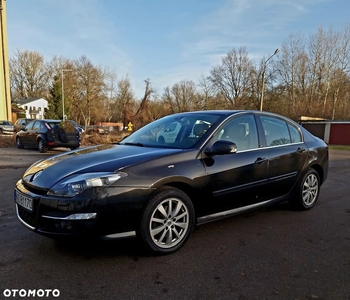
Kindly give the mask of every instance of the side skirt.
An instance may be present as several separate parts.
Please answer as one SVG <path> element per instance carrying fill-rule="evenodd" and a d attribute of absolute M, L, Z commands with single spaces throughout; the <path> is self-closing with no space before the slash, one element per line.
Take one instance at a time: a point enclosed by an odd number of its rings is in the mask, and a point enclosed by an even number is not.
<path fill-rule="evenodd" d="M 212 214 L 204 216 L 197 218 L 197 225 L 202 225 L 202 224 L 221 219 L 225 218 L 242 213 L 252 210 L 254 210 L 260 207 L 266 206 L 269 205 L 286 200 L 286 197 L 279 197 L 273 199 L 258 203 L 229 210 Z"/>

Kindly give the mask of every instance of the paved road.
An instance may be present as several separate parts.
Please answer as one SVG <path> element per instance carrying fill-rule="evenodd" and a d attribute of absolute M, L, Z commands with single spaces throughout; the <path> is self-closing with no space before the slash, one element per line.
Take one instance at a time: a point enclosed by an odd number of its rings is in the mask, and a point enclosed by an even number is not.
<path fill-rule="evenodd" d="M 30 150 L 0 149 L 0 165 L 2 165 L 0 183 L 0 299 L 13 299 L 13 291 L 17 289 L 24 293 L 30 290 L 52 290 L 59 291 L 60 297 L 53 297 L 52 292 L 47 299 L 211 299 L 334 299 L 339 300 L 350 299 L 350 163 L 350 151 L 331 151 L 329 177 L 322 189 L 318 204 L 309 212 L 291 211 L 286 203 L 196 227 L 188 242 L 181 250 L 169 256 L 153 257 L 145 256 L 135 239 L 112 241 L 100 241 L 92 243 L 59 243 L 33 233 L 18 222 L 15 216 L 13 200 L 13 187 L 25 170 L 24 166 L 46 155 Z M 21 162 L 21 166 L 15 162 L 9 167 L 9 161 L 14 161 L 14 153 Z"/>

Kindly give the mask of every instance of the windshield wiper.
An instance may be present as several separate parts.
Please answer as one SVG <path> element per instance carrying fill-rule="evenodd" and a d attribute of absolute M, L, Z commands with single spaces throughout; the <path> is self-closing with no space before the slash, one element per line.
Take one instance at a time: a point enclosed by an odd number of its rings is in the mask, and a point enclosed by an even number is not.
<path fill-rule="evenodd" d="M 130 145 L 142 147 L 145 147 L 145 145 L 141 143 L 137 143 L 127 142 L 123 144 L 126 145 Z"/>

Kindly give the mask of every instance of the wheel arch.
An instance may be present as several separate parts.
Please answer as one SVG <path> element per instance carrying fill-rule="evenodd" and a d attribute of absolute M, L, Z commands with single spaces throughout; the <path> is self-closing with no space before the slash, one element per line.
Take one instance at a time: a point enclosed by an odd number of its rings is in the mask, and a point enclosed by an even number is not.
<path fill-rule="evenodd" d="M 155 191 L 149 196 L 149 198 L 153 196 L 160 189 L 166 187 L 171 187 L 176 188 L 180 190 L 186 194 L 190 199 L 194 207 L 195 213 L 196 215 L 197 213 L 197 205 L 199 197 L 198 189 L 196 189 L 192 184 L 191 186 L 191 182 L 189 179 L 185 180 L 181 178 L 183 180 L 175 180 L 177 179 L 162 181 L 163 182 L 158 182 L 155 187 Z M 147 203 L 147 200 L 143 205 L 144 207 Z"/>
<path fill-rule="evenodd" d="M 318 164 L 313 164 L 315 165 L 311 165 L 310 168 L 315 170 L 318 173 L 321 185 L 324 181 L 324 172 L 322 167 Z"/>

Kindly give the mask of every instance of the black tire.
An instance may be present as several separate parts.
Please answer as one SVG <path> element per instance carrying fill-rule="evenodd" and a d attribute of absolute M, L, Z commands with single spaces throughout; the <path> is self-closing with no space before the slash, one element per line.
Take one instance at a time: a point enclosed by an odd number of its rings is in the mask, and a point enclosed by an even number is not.
<path fill-rule="evenodd" d="M 195 221 L 195 214 L 193 205 L 191 199 L 182 191 L 178 189 L 170 187 L 163 187 L 154 194 L 148 201 L 143 211 L 140 222 L 138 231 L 138 235 L 147 251 L 153 254 L 161 255 L 173 253 L 183 246 L 192 232 Z"/>
<path fill-rule="evenodd" d="M 312 208 L 316 203 L 318 199 L 320 188 L 320 180 L 319 175 L 314 169 L 310 169 L 303 177 L 293 197 L 289 201 L 292 206 L 293 207 L 300 210 L 307 210 Z"/>
<path fill-rule="evenodd" d="M 19 137 L 17 137 L 16 140 L 16 145 L 18 149 L 23 149 L 24 147 Z"/>
<path fill-rule="evenodd" d="M 38 148 L 40 153 L 46 153 L 48 151 L 48 147 L 47 147 L 42 139 L 39 139 L 38 142 Z"/>

